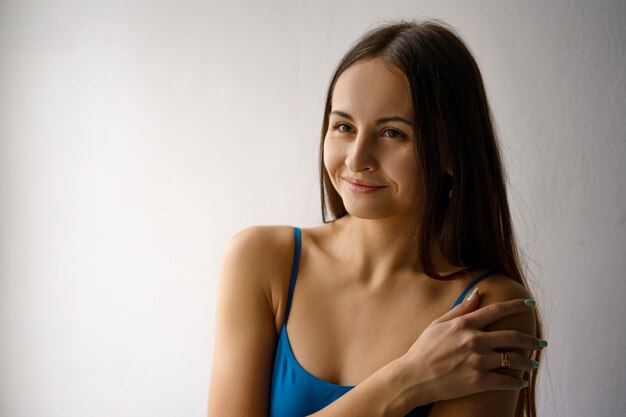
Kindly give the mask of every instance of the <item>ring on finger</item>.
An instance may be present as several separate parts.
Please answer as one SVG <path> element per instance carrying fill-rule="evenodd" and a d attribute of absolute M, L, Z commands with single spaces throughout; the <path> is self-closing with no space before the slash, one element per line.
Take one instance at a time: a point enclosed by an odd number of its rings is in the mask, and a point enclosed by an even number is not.
<path fill-rule="evenodd" d="M 504 352 L 502 352 L 501 354 L 500 352 L 501 359 L 501 363 L 500 368 L 506 369 L 510 369 L 511 367 L 511 363 L 508 356 L 508 353 Z"/>

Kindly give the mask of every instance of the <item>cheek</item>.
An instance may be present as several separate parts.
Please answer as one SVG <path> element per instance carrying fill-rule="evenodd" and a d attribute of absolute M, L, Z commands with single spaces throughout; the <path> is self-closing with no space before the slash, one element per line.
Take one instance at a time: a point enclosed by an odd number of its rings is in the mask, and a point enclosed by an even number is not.
<path fill-rule="evenodd" d="M 324 142 L 324 165 L 329 175 L 334 184 L 334 176 L 342 164 L 343 161 L 341 157 L 341 153 L 337 146 L 333 146 L 332 139 L 325 138 L 327 139 Z"/>
<path fill-rule="evenodd" d="M 390 170 L 389 174 L 399 182 L 401 187 L 402 191 L 411 194 L 417 190 L 418 186 L 418 170 L 416 158 L 412 153 L 405 153 L 407 154 L 393 155 L 386 161 L 386 166 L 388 166 Z"/>

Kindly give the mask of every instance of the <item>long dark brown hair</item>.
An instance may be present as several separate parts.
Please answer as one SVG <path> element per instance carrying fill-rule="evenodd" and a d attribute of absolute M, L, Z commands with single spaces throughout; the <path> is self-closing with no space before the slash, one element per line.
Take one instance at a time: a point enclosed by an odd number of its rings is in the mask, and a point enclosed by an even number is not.
<path fill-rule="evenodd" d="M 416 136 L 415 152 L 419 167 L 421 192 L 416 203 L 416 229 L 411 245 L 414 250 L 414 259 L 432 279 L 452 279 L 459 274 L 441 275 L 432 261 L 432 252 L 436 244 L 448 263 L 464 270 L 484 268 L 506 276 L 528 287 L 521 268 L 513 231 L 505 183 L 505 177 L 496 136 L 480 70 L 470 51 L 453 29 L 440 21 L 419 22 L 398 22 L 381 26 L 365 34 L 341 59 L 331 79 L 325 105 L 319 157 L 322 218 L 325 224 L 348 214 L 340 196 L 334 188 L 324 165 L 324 139 L 328 128 L 333 90 L 337 79 L 348 67 L 362 60 L 378 58 L 400 69 L 410 85 L 413 108 L 413 125 Z M 523 374 L 530 384 L 528 388 L 520 391 L 516 417 L 536 417 L 535 394 L 537 371 Z M 536 336 L 542 337 L 541 320 L 536 314 Z M 535 352 L 533 358 L 539 361 L 541 353 Z M 328 211 L 332 216 L 331 221 L 327 217 Z"/>

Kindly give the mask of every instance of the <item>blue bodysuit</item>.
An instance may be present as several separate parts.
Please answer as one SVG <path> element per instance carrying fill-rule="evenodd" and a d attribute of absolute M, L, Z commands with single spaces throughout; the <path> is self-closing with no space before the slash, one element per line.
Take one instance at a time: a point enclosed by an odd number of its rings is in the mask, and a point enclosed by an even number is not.
<path fill-rule="evenodd" d="M 270 408 L 269 417 L 303 417 L 314 413 L 325 407 L 349 391 L 354 386 L 346 386 L 331 383 L 318 378 L 307 371 L 298 363 L 292 351 L 288 337 L 286 327 L 295 286 L 300 254 L 301 231 L 297 226 L 294 230 L 295 236 L 295 248 L 290 280 L 289 292 L 284 321 L 280 333 L 276 351 L 271 385 Z M 462 292 L 452 307 L 461 303 L 470 289 L 483 279 L 488 277 L 493 272 L 487 272 L 476 279 Z M 427 416 L 432 404 L 416 407 L 406 417 L 416 417 Z"/>

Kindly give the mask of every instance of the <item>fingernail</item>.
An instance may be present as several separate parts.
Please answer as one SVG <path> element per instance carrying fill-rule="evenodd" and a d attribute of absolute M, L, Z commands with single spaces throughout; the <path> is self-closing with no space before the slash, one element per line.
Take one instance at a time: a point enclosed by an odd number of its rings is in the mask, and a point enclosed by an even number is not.
<path fill-rule="evenodd" d="M 532 367 L 533 369 L 537 369 L 539 366 L 539 362 L 537 361 L 532 361 Z"/>
<path fill-rule="evenodd" d="M 467 301 L 471 300 L 474 296 L 475 295 L 477 294 L 479 287 L 475 287 L 470 293 L 466 299 Z"/>
<path fill-rule="evenodd" d="M 524 304 L 529 307 L 535 306 L 536 303 L 534 299 L 524 299 Z"/>
<path fill-rule="evenodd" d="M 527 380 L 523 380 L 522 383 L 522 388 L 527 388 L 529 386 L 529 382 Z"/>
<path fill-rule="evenodd" d="M 538 343 L 539 347 L 543 349 L 544 348 L 548 346 L 548 342 L 545 340 L 539 340 Z"/>

